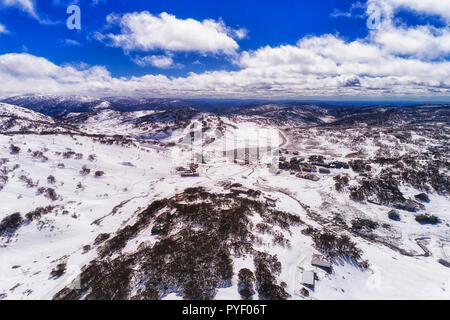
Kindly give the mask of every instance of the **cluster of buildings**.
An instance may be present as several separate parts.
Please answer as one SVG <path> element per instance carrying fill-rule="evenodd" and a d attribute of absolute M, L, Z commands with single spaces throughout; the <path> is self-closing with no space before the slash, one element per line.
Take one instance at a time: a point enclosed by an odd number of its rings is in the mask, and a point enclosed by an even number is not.
<path fill-rule="evenodd" d="M 332 272 L 332 263 L 325 258 L 325 257 L 318 255 L 312 255 L 311 266 L 316 267 L 324 270 L 329 273 Z M 304 271 L 302 277 L 302 284 L 307 287 L 314 289 L 315 286 L 316 274 L 314 271 Z"/>
<path fill-rule="evenodd" d="M 293 157 L 287 158 L 290 152 L 283 148 L 280 153 L 284 154 L 279 158 L 279 169 L 284 170 L 289 170 L 292 175 L 296 174 L 297 177 L 314 181 L 320 180 L 318 176 L 314 174 L 318 172 L 321 174 L 330 174 L 332 169 L 349 169 L 348 163 L 343 162 L 339 161 L 325 162 L 323 156 L 311 156 L 307 163 L 305 158 L 298 156 L 300 152 L 294 151 L 292 153 Z"/>
<path fill-rule="evenodd" d="M 180 167 L 176 168 L 176 170 L 180 175 L 182 177 L 199 177 L 199 174 L 197 170 L 198 168 L 198 164 L 191 164 L 188 168 L 182 167 Z"/>

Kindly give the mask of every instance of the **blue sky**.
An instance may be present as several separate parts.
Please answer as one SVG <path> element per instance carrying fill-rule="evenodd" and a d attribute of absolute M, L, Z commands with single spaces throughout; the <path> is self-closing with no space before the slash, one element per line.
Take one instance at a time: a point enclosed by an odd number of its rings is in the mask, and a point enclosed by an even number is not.
<path fill-rule="evenodd" d="M 132 12 L 148 11 L 156 15 L 166 11 L 181 19 L 192 18 L 201 21 L 205 19 L 224 20 L 229 27 L 244 28 L 249 31 L 248 37 L 238 42 L 242 50 L 255 50 L 265 45 L 274 46 L 294 43 L 299 39 L 308 35 L 320 35 L 326 33 L 335 33 L 352 40 L 367 34 L 366 21 L 362 19 L 335 18 L 331 16 L 335 10 L 347 10 L 353 2 L 341 0 L 319 0 L 315 1 L 295 0 L 272 1 L 234 0 L 220 1 L 147 1 L 143 0 L 125 1 L 106 1 L 95 4 L 89 0 L 79 2 L 82 15 L 82 31 L 67 29 L 65 25 L 68 15 L 66 9 L 70 1 L 66 1 L 56 5 L 49 1 L 36 2 L 36 10 L 42 19 L 49 20 L 49 23 L 41 23 L 26 12 L 22 12 L 15 7 L 0 11 L 0 21 L 11 30 L 11 34 L 1 38 L 1 53 L 18 52 L 25 51 L 38 56 L 43 56 L 58 64 L 83 62 L 92 65 L 106 65 L 114 76 L 127 76 L 161 72 L 172 75 L 183 75 L 189 72 L 219 69 L 234 69 L 233 65 L 219 56 L 204 56 L 200 54 L 186 54 L 182 52 L 177 54 L 177 61 L 186 67 L 164 70 L 150 66 L 142 68 L 137 65 L 119 48 L 110 48 L 92 39 L 93 35 L 105 26 L 107 16 L 112 13 L 121 14 Z M 66 39 L 77 41 L 80 45 L 67 45 Z M 204 64 L 193 64 L 196 60 Z"/>
<path fill-rule="evenodd" d="M 129 94 L 180 96 L 280 98 L 325 97 L 398 97 L 407 96 L 448 98 L 450 85 L 448 81 L 450 46 L 449 18 L 447 0 L 424 0 L 428 5 L 418 0 L 370 0 L 366 1 L 326 0 L 307 1 L 299 0 L 257 1 L 245 0 L 199 1 L 83 0 L 75 1 L 53 0 L 0 0 L 0 72 L 11 84 L 0 95 L 31 93 L 56 93 L 69 94 L 70 88 L 77 88 L 82 93 L 98 95 L 114 92 Z M 81 10 L 81 30 L 69 30 L 66 26 L 66 8 L 71 4 L 77 4 Z M 368 29 L 368 20 L 372 18 L 371 7 L 375 7 L 381 18 L 378 29 Z M 27 86 L 25 79 L 34 78 L 38 86 Z M 35 69 L 41 64 L 44 71 L 39 75 Z M 12 64 L 17 64 L 20 71 L 13 70 Z M 91 89 L 82 84 L 92 83 Z"/>

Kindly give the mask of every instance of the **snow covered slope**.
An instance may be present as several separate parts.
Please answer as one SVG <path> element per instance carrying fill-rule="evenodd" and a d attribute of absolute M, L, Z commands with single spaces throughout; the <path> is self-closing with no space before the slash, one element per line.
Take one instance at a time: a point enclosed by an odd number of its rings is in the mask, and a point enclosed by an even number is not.
<path fill-rule="evenodd" d="M 73 130 L 73 126 L 57 121 L 50 117 L 24 108 L 13 105 L 2 103 L 0 103 L 0 133 L 13 132 L 22 132 L 26 131 L 37 132 L 49 131 L 56 132 L 67 132 Z"/>
<path fill-rule="evenodd" d="M 51 116 L 59 116 L 71 112 L 87 112 L 103 102 L 102 100 L 93 97 L 77 96 L 71 96 L 67 97 L 54 95 L 27 95 L 23 96 L 18 96 L 12 97 L 2 100 L 2 102 L 19 106 L 41 113 Z"/>

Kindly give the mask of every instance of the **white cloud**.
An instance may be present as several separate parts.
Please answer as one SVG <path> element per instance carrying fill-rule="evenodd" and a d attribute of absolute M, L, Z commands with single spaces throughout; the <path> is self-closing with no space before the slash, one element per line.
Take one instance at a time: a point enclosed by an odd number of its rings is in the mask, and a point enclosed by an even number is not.
<path fill-rule="evenodd" d="M 61 22 L 51 20 L 44 14 L 38 12 L 36 8 L 36 0 L 0 0 L 0 9 L 5 8 L 11 7 L 12 8 L 16 8 L 26 13 L 30 16 L 35 19 L 40 23 L 46 25 L 55 25 Z M 59 0 L 53 0 L 53 4 L 59 4 Z M 75 0 L 70 3 L 78 3 L 78 0 Z"/>
<path fill-rule="evenodd" d="M 8 33 L 8 31 L 6 27 L 2 24 L 0 24 L 0 34 L 4 33 L 2 34 Z"/>
<path fill-rule="evenodd" d="M 388 13 L 392 15 L 394 10 L 401 9 L 405 9 L 417 12 L 415 13 L 436 15 L 440 16 L 450 22 L 450 1 L 446 0 L 368 0 L 368 4 L 375 4 L 379 6 Z"/>
<path fill-rule="evenodd" d="M 240 40 L 246 38 L 248 35 L 248 30 L 244 28 L 240 28 L 240 29 L 231 30 L 232 36 Z"/>
<path fill-rule="evenodd" d="M 66 6 L 66 7 L 73 4 L 79 5 L 81 1 L 82 0 L 52 0 L 53 4 L 57 5 Z M 100 4 L 104 4 L 107 3 L 107 0 L 83 0 L 86 2 L 90 2 L 88 3 L 92 6 L 96 6 Z"/>
<path fill-rule="evenodd" d="M 0 0 L 0 5 L 2 5 L 6 7 L 15 7 L 20 9 L 21 10 L 26 12 L 36 19 L 39 19 L 35 9 L 35 4 L 33 0 Z"/>
<path fill-rule="evenodd" d="M 327 35 L 320 37 L 313 37 L 304 39 L 298 42 L 296 46 L 265 47 L 251 53 L 243 53 L 240 64 L 244 69 L 239 73 L 259 78 L 255 82 L 271 86 L 271 90 L 276 89 L 292 93 L 297 90 L 303 94 L 309 92 L 322 95 L 337 94 L 386 94 L 390 92 L 398 94 L 416 94 L 438 89 L 443 85 L 450 86 L 448 78 L 450 74 L 450 62 L 427 62 L 411 58 L 403 58 L 392 55 L 372 44 L 362 41 L 347 42 L 334 36 Z M 348 79 L 359 79 L 357 88 L 353 87 L 341 87 Z M 442 92 L 448 92 L 448 88 Z"/>
<path fill-rule="evenodd" d="M 66 39 L 62 41 L 60 41 L 60 43 L 61 45 L 66 46 L 81 46 L 81 43 L 79 41 L 71 39 Z"/>
<path fill-rule="evenodd" d="M 240 38 L 245 37 L 246 33 L 244 29 L 234 30 L 230 29 L 221 21 L 217 21 L 210 19 L 199 21 L 192 19 L 179 19 L 173 15 L 164 12 L 157 16 L 151 14 L 145 11 L 138 13 L 130 13 L 122 16 L 110 15 L 107 18 L 107 22 L 111 25 L 119 24 L 121 31 L 118 35 L 110 33 L 106 35 L 98 34 L 98 38 L 104 40 L 109 40 L 110 45 L 123 48 L 126 52 L 135 50 L 144 51 L 162 50 L 171 51 L 195 51 L 205 53 L 217 53 L 234 54 L 239 47 L 233 37 Z"/>
<path fill-rule="evenodd" d="M 440 28 L 440 29 L 430 26 L 420 26 L 407 28 L 401 27 L 394 27 L 389 25 L 387 26 L 383 26 L 372 34 L 373 40 L 382 47 L 382 48 L 390 53 L 398 55 L 408 55 L 421 58 L 434 59 L 441 57 L 447 57 L 450 53 L 450 28 Z"/>
<path fill-rule="evenodd" d="M 408 56 L 421 59 L 447 59 L 450 54 L 450 26 L 438 28 L 429 24 L 412 26 L 407 26 L 400 20 L 396 19 L 395 12 L 400 8 L 412 10 L 419 14 L 438 14 L 445 19 L 450 19 L 450 1 L 432 0 L 369 0 L 367 11 L 368 14 L 374 10 L 379 10 L 382 18 L 377 28 L 371 30 L 369 38 L 373 43 L 390 54 Z"/>
<path fill-rule="evenodd" d="M 171 56 L 165 55 L 152 55 L 154 56 L 137 57 L 133 59 L 132 60 L 138 65 L 143 67 L 146 66 L 152 66 L 163 69 L 174 67 L 174 62 Z"/>
<path fill-rule="evenodd" d="M 105 68 L 96 66 L 88 68 L 68 66 L 59 66 L 52 63 L 44 58 L 38 57 L 25 53 L 13 53 L 11 54 L 5 54 L 0 56 L 0 76 L 5 83 L 1 93 L 8 93 L 17 92 L 24 93 L 28 91 L 32 93 L 42 92 L 53 93 L 67 93 L 71 91 L 70 89 L 71 85 L 75 91 L 79 90 L 83 92 L 88 92 L 91 85 L 94 92 L 98 88 L 104 89 L 112 79 L 109 72 Z"/>
<path fill-rule="evenodd" d="M 351 12 L 343 11 L 336 9 L 334 9 L 330 16 L 334 18 L 343 17 L 350 18 L 352 17 L 352 13 Z"/>
<path fill-rule="evenodd" d="M 99 4 L 101 3 L 105 3 L 108 1 L 104 0 L 92 0 L 92 3 L 94 6 Z"/>
<path fill-rule="evenodd" d="M 330 16 L 334 18 L 344 17 L 347 18 L 361 18 L 365 17 L 365 16 L 364 12 L 366 8 L 366 4 L 358 1 L 353 3 L 352 3 L 348 11 L 343 11 L 338 9 L 334 9 Z"/>

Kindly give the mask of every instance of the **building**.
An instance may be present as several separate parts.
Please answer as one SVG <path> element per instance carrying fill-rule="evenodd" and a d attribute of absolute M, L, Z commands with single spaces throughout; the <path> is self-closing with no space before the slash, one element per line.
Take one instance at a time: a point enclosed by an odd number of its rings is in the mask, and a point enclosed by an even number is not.
<path fill-rule="evenodd" d="M 331 269 L 332 267 L 332 263 L 326 260 L 325 259 L 325 258 L 318 255 L 313 255 L 311 263 L 311 265 L 318 267 L 327 269 Z"/>
<path fill-rule="evenodd" d="M 316 168 L 317 167 L 313 166 L 302 165 L 300 169 L 304 172 L 316 172 Z"/>
<path fill-rule="evenodd" d="M 279 164 L 279 168 L 285 170 L 290 169 L 290 165 L 289 163 L 284 161 L 280 161 Z"/>
<path fill-rule="evenodd" d="M 179 194 L 175 196 L 175 200 L 178 202 L 183 201 L 185 199 L 186 195 L 184 194 Z"/>
<path fill-rule="evenodd" d="M 181 177 L 199 177 L 199 173 L 195 171 L 189 170 L 185 170 L 187 171 L 181 171 L 180 173 Z"/>
<path fill-rule="evenodd" d="M 266 205 L 270 207 L 274 207 L 272 208 L 276 207 L 276 201 L 266 200 Z"/>
<path fill-rule="evenodd" d="M 335 162 L 331 162 L 328 166 L 329 168 L 340 169 L 349 169 L 349 165 L 347 163 L 339 161 L 333 161 Z"/>
<path fill-rule="evenodd" d="M 266 196 L 264 197 L 266 200 L 266 204 L 271 207 L 276 207 L 277 199 L 271 198 Z"/>
<path fill-rule="evenodd" d="M 248 189 L 241 187 L 233 187 L 229 190 L 232 190 L 230 191 L 236 194 L 247 194 L 249 193 L 249 189 Z"/>
<path fill-rule="evenodd" d="M 302 276 L 302 284 L 306 286 L 311 287 L 313 288 L 315 285 L 315 273 L 311 271 L 305 271 Z"/>
<path fill-rule="evenodd" d="M 290 168 L 293 169 L 299 170 L 300 168 L 299 163 L 296 157 L 294 157 L 290 159 Z"/>
<path fill-rule="evenodd" d="M 197 163 L 191 163 L 189 166 L 191 170 L 197 170 L 199 168 L 199 164 Z"/>
<path fill-rule="evenodd" d="M 321 179 L 313 174 L 299 173 L 296 176 L 296 177 L 309 180 L 314 181 L 316 182 L 320 180 Z"/>

